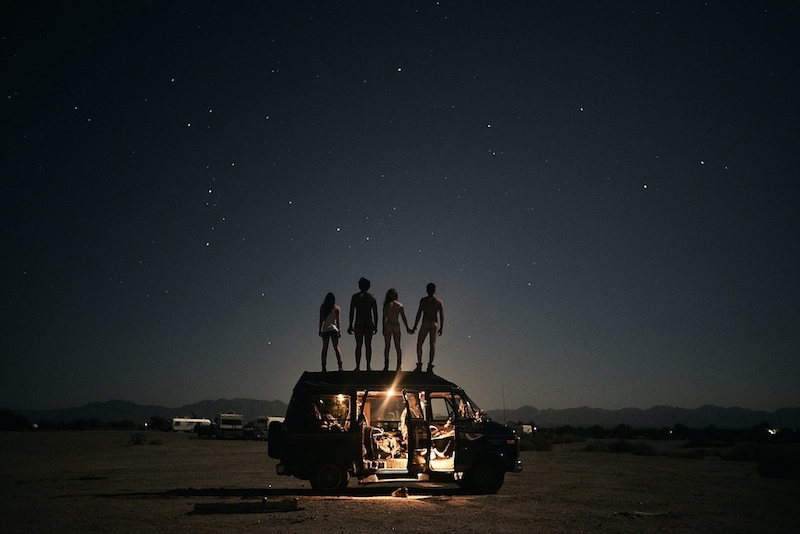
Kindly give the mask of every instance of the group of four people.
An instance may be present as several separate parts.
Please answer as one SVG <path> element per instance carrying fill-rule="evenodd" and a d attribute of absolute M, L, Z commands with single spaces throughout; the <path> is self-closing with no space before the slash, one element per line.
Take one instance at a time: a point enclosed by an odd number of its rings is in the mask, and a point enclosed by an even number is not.
<path fill-rule="evenodd" d="M 444 319 L 443 302 L 435 295 L 436 285 L 430 282 L 426 288 L 427 296 L 421 299 L 413 328 L 409 328 L 402 303 L 398 301 L 399 296 L 397 290 L 393 288 L 387 291 L 383 306 L 382 328 L 385 339 L 384 358 L 384 371 L 389 371 L 389 356 L 392 339 L 394 341 L 397 357 L 396 371 L 401 371 L 402 361 L 400 318 L 402 320 L 408 333 L 413 335 L 422 319 L 417 342 L 417 362 L 416 371 L 422 371 L 422 355 L 425 338 L 429 339 L 429 359 L 427 371 L 432 373 L 437 337 L 442 335 Z M 350 304 L 348 334 L 355 334 L 356 344 L 355 352 L 356 364 L 355 370 L 360 371 L 363 347 L 366 357 L 366 370 L 371 371 L 372 350 L 371 345 L 372 336 L 378 332 L 378 315 L 376 298 L 369 291 L 370 281 L 362 277 L 358 282 L 360 291 L 352 296 Z M 341 313 L 340 307 L 335 303 L 334 293 L 328 293 L 320 308 L 319 319 L 319 334 L 322 338 L 323 344 L 321 357 L 322 371 L 326 371 L 327 355 L 329 344 L 333 345 L 338 364 L 338 369 L 342 371 L 342 358 L 338 340 L 341 335 L 340 317 Z"/>

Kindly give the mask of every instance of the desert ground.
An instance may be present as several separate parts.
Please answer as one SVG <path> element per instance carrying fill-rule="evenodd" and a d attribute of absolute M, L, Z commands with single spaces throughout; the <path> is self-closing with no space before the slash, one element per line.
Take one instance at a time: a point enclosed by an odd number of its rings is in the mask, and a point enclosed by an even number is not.
<path fill-rule="evenodd" d="M 189 435 L 154 431 L 138 434 L 127 431 L 0 432 L 0 492 L 0 532 L 218 532 L 243 531 L 266 532 L 502 532 L 800 532 L 800 481 L 759 478 L 755 464 L 727 461 L 717 458 L 693 459 L 581 451 L 582 444 L 557 445 L 549 452 L 523 452 L 524 472 L 506 475 L 506 483 L 496 495 L 469 495 L 451 484 L 409 483 L 407 497 L 392 497 L 397 484 L 360 485 L 352 479 L 346 494 L 335 497 L 316 495 L 307 482 L 275 475 L 275 460 L 268 458 L 266 442 L 204 439 Z"/>

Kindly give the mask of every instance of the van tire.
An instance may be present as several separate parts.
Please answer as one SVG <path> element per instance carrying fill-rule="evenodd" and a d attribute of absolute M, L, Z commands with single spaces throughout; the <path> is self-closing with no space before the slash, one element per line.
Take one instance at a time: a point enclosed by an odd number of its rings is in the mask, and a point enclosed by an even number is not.
<path fill-rule="evenodd" d="M 315 468 L 310 480 L 312 488 L 316 491 L 328 494 L 334 494 L 344 490 L 347 486 L 349 481 L 349 474 L 346 468 L 333 462 L 323 462 Z"/>
<path fill-rule="evenodd" d="M 497 493 L 504 483 L 505 470 L 495 464 L 487 462 L 481 462 L 475 464 L 465 475 L 464 479 L 465 485 L 470 491 L 480 494 L 492 494 Z"/>

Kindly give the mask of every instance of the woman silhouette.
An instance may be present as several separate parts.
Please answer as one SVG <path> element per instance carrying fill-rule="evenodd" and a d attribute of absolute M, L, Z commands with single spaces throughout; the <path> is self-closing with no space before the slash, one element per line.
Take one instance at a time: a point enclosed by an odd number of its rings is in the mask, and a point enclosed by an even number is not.
<path fill-rule="evenodd" d="M 340 335 L 340 307 L 335 304 L 335 298 L 334 294 L 329 292 L 326 296 L 320 308 L 319 317 L 319 334 L 323 341 L 323 346 L 321 355 L 322 371 L 325 372 L 326 368 L 327 355 L 329 342 L 333 344 L 337 359 L 339 371 L 342 371 L 342 364 L 341 351 L 338 342 Z"/>

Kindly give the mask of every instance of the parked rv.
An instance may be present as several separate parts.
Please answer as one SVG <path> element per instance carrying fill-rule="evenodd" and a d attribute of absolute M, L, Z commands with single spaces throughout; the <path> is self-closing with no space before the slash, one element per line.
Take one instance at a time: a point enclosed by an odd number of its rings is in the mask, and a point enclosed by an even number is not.
<path fill-rule="evenodd" d="M 412 480 L 451 481 L 478 493 L 496 493 L 503 484 L 505 473 L 522 471 L 519 456 L 519 438 L 513 430 L 486 417 L 459 386 L 432 373 L 375 371 L 371 372 L 347 371 L 330 373 L 305 372 L 296 384 L 283 422 L 275 421 L 269 424 L 269 456 L 278 460 L 277 474 L 311 481 L 312 488 L 325 493 L 336 493 L 346 488 L 352 475 L 361 483 Z"/>
<path fill-rule="evenodd" d="M 169 421 L 171 430 L 175 432 L 181 431 L 186 432 L 193 432 L 196 425 L 211 425 L 211 420 L 204 418 L 174 418 Z"/>
<path fill-rule="evenodd" d="M 256 420 L 254 424 L 254 428 L 262 430 L 267 432 L 269 425 L 272 421 L 278 421 L 283 422 L 285 418 L 284 417 L 270 416 L 259 416 Z"/>
<path fill-rule="evenodd" d="M 213 423 L 208 425 L 196 425 L 194 430 L 200 437 L 235 438 L 243 438 L 243 415 L 232 412 L 218 414 L 215 418 Z"/>
<path fill-rule="evenodd" d="M 215 418 L 216 437 L 225 438 L 241 438 L 243 431 L 243 415 L 232 412 L 218 414 Z"/>

